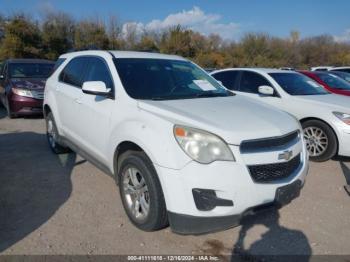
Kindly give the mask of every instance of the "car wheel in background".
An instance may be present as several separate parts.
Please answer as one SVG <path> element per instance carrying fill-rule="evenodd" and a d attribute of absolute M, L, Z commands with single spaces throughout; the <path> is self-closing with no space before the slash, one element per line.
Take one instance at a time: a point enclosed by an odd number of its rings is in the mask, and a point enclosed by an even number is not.
<path fill-rule="evenodd" d="M 337 141 L 336 136 L 333 130 L 325 123 L 321 121 L 317 120 L 309 120 L 302 123 L 306 145 L 311 161 L 320 162 L 326 161 L 330 159 L 336 155 L 337 151 Z"/>
<path fill-rule="evenodd" d="M 5 107 L 7 112 L 7 116 L 11 119 L 15 118 L 17 116 L 13 113 L 12 112 L 10 106 L 10 104 L 8 100 L 8 98 L 6 98 L 6 105 L 3 106 Z"/>
<path fill-rule="evenodd" d="M 118 176 L 120 194 L 124 208 L 129 218 L 134 225 L 140 229 L 146 231 L 154 231 L 168 226 L 167 211 L 161 186 L 154 166 L 145 153 L 137 151 L 128 151 L 121 156 L 120 157 L 120 166 Z"/>
<path fill-rule="evenodd" d="M 50 111 L 46 116 L 46 120 L 47 136 L 48 142 L 51 149 L 55 154 L 61 154 L 66 153 L 70 151 L 69 148 L 65 147 L 61 145 L 57 142 L 59 138 L 59 137 L 55 121 L 52 113 Z"/>

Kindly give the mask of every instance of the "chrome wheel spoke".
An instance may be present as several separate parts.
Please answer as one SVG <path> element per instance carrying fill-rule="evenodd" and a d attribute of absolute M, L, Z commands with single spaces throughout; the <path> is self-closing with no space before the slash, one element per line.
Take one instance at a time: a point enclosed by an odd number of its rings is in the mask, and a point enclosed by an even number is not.
<path fill-rule="evenodd" d="M 144 178 L 141 172 L 137 168 L 133 167 L 129 167 L 124 171 L 123 178 L 123 191 L 124 197 L 126 204 L 127 209 L 129 209 L 131 214 L 134 218 L 134 219 L 141 220 L 145 219 L 149 213 L 149 206 L 150 204 L 148 194 L 148 188 Z"/>
<path fill-rule="evenodd" d="M 320 128 L 316 127 L 308 127 L 304 129 L 304 137 L 306 141 L 306 147 L 310 155 L 310 156 L 314 156 L 314 157 L 322 155 L 327 149 L 328 147 L 328 138 L 324 131 Z"/>

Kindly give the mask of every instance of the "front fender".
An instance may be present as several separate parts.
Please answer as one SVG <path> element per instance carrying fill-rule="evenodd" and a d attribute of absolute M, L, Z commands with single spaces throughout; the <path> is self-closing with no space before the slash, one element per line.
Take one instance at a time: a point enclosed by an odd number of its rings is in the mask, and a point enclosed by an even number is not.
<path fill-rule="evenodd" d="M 182 150 L 177 143 L 173 134 L 173 124 L 157 117 L 153 116 L 151 122 L 149 118 L 147 121 L 135 120 L 124 122 L 116 126 L 113 130 L 109 141 L 111 141 L 108 151 L 110 170 L 113 171 L 114 156 L 117 148 L 122 142 L 128 141 L 137 144 L 148 156 L 151 159 L 152 163 L 156 165 L 173 169 L 181 169 L 191 160 Z"/>

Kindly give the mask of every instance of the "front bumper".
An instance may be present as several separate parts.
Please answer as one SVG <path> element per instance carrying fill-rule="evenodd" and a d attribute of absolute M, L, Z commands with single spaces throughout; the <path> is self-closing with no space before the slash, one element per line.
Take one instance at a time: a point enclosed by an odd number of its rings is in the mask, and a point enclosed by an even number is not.
<path fill-rule="evenodd" d="M 348 128 L 340 128 L 337 135 L 338 135 L 339 145 L 338 154 L 342 156 L 346 156 L 349 157 L 350 155 L 350 127 L 346 127 Z"/>
<path fill-rule="evenodd" d="M 287 178 L 275 182 L 265 183 L 255 183 L 252 179 L 248 170 L 247 165 L 252 163 L 261 164 L 266 164 L 277 156 L 276 152 L 270 152 L 258 154 L 252 154 L 248 156 L 241 155 L 237 146 L 229 146 L 236 157 L 236 162 L 222 161 L 214 162 L 208 165 L 204 165 L 193 161 L 180 170 L 169 169 L 164 167 L 156 166 L 157 171 L 160 178 L 169 215 L 170 226 L 174 232 L 185 234 L 197 234 L 220 230 L 238 225 L 239 221 L 243 214 L 252 208 L 262 206 L 273 204 L 275 201 L 277 189 L 290 184 L 298 180 L 303 186 L 308 170 L 308 159 L 305 147 L 300 143 L 295 146 L 295 153 L 300 151 L 302 163 L 297 173 L 293 174 Z M 208 211 L 202 211 L 197 208 L 193 195 L 193 188 L 209 189 L 215 191 L 217 197 L 221 199 L 230 200 L 233 202 L 233 206 L 217 206 L 213 209 Z M 180 226 L 187 220 L 189 227 L 185 228 Z"/>
<path fill-rule="evenodd" d="M 43 112 L 43 100 L 41 99 L 37 99 L 26 97 L 20 96 L 15 94 L 11 94 L 8 100 L 9 102 L 9 106 L 11 113 L 15 114 L 16 115 L 41 115 Z"/>
<path fill-rule="evenodd" d="M 303 187 L 301 180 L 295 180 L 292 184 L 279 188 L 276 192 L 275 198 L 273 202 L 265 204 L 250 208 L 246 210 L 241 214 L 225 216 L 209 217 L 190 216 L 171 212 L 168 212 L 168 215 L 171 227 L 173 231 L 179 234 L 191 234 L 195 235 L 209 233 L 218 231 L 234 227 L 239 225 L 241 220 L 247 215 L 256 214 L 265 210 L 272 208 L 279 208 L 289 203 L 294 199 L 299 196 L 301 188 Z"/>

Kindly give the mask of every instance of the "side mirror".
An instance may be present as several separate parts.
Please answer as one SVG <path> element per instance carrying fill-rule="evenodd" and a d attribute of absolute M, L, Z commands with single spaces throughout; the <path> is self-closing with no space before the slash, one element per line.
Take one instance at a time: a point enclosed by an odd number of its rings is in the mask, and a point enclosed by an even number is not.
<path fill-rule="evenodd" d="M 258 88 L 258 92 L 262 95 L 269 96 L 273 96 L 274 94 L 274 89 L 272 87 L 264 85 L 265 86 L 261 86 Z"/>
<path fill-rule="evenodd" d="M 111 95 L 111 90 L 107 88 L 104 82 L 100 81 L 88 81 L 83 83 L 82 90 L 83 93 L 88 94 L 101 96 L 110 97 Z"/>

